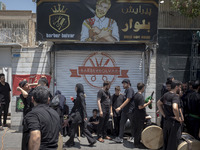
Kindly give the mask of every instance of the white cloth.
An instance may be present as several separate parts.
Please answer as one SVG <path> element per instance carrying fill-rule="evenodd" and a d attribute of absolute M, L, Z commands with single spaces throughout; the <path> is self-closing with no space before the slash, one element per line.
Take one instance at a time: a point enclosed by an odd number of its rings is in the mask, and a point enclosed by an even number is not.
<path fill-rule="evenodd" d="M 97 16 L 94 16 L 94 17 L 90 19 L 95 21 L 94 22 L 94 23 L 92 27 L 98 27 L 100 29 L 107 28 L 109 24 L 109 18 L 105 17 L 105 16 L 101 18 L 98 18 Z M 85 40 L 89 38 L 89 28 L 84 25 L 84 23 L 87 24 L 86 20 L 85 19 L 82 25 L 81 37 L 80 41 L 87 41 Z M 112 30 L 112 35 L 118 42 L 119 40 L 119 33 L 117 24 L 115 20 L 112 21 L 114 22 L 110 25 L 109 29 Z"/>

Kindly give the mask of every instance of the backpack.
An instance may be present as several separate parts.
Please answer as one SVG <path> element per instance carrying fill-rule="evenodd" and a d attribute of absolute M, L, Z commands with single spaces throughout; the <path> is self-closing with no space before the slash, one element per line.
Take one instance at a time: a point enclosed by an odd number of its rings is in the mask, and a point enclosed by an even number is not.
<path fill-rule="evenodd" d="M 52 100 L 50 106 L 54 108 L 60 105 L 60 100 L 59 95 L 56 95 Z"/>

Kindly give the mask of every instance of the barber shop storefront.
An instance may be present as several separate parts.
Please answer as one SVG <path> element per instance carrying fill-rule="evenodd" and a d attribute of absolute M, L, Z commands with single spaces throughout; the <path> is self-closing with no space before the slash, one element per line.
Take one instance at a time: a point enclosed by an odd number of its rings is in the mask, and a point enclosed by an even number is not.
<path fill-rule="evenodd" d="M 110 91 L 113 95 L 115 86 L 121 86 L 121 92 L 124 92 L 121 82 L 126 78 L 130 79 L 133 89 L 137 91 L 136 85 L 140 82 L 146 83 L 148 77 L 149 61 L 150 58 L 146 43 L 156 43 L 158 7 L 158 1 L 146 1 L 108 0 L 59 0 L 55 1 L 41 0 L 37 0 L 37 41 L 48 41 L 52 42 L 51 50 L 52 58 L 52 86 L 53 92 L 60 90 L 67 99 L 67 103 L 71 109 L 73 105 L 70 99 L 70 95 L 76 97 L 75 86 L 78 83 L 82 83 L 84 86 L 86 96 L 87 112 L 89 117 L 92 113 L 92 109 L 97 108 L 97 93 L 100 88 L 102 88 L 104 81 L 111 81 L 112 85 Z"/>

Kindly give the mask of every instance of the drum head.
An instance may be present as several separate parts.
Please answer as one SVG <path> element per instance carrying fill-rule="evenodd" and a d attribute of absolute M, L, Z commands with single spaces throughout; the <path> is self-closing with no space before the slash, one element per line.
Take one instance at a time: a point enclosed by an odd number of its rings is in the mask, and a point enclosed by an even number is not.
<path fill-rule="evenodd" d="M 184 135 L 187 140 L 189 140 L 189 141 L 191 145 L 189 146 L 187 142 L 184 140 L 182 140 L 182 141 L 179 145 L 177 150 L 189 150 L 189 148 L 192 150 L 199 150 L 200 148 L 200 141 L 197 140 L 193 137 L 187 133 L 182 133 L 182 137 Z"/>
<path fill-rule="evenodd" d="M 162 128 L 159 128 L 161 127 L 154 125 L 152 125 L 148 127 L 143 130 L 141 137 L 142 142 L 147 148 L 152 149 L 158 149 L 162 147 L 163 145 L 163 133 Z"/>

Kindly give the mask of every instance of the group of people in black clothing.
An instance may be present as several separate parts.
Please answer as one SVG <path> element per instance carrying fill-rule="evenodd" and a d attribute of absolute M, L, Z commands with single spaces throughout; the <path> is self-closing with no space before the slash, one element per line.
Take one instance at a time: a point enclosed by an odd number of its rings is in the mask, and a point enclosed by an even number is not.
<path fill-rule="evenodd" d="M 198 140 L 200 140 L 200 85 L 199 80 L 195 81 L 191 81 L 187 83 L 182 83 L 179 81 L 173 79 L 175 78 L 171 77 L 170 76 L 167 80 L 166 84 L 164 84 L 162 89 L 161 91 L 162 97 L 158 100 L 157 105 L 159 110 L 162 115 L 161 126 L 163 129 L 164 140 L 164 144 L 163 149 L 166 150 L 176 150 L 179 144 L 180 144 L 181 134 L 183 131 L 187 132 L 192 135 L 192 136 Z"/>
<path fill-rule="evenodd" d="M 111 84 L 108 80 L 103 83 L 103 88 L 98 91 L 97 96 L 97 101 L 98 109 L 93 109 L 93 116 L 88 120 L 86 108 L 86 95 L 82 84 L 76 84 L 75 89 L 77 94 L 75 99 L 72 98 L 74 105 L 69 114 L 69 108 L 66 104 L 66 98 L 62 95 L 60 91 L 56 91 L 54 98 L 50 93 L 48 87 L 48 82 L 46 78 L 42 77 L 37 84 L 28 84 L 27 81 L 21 81 L 17 90 L 21 92 L 20 96 L 24 104 L 24 108 L 22 150 L 38 148 L 43 149 L 57 149 L 58 139 L 59 133 L 66 134 L 63 129 L 68 128 L 67 133 L 69 136 L 69 140 L 64 144 L 69 147 L 74 146 L 74 140 L 79 124 L 81 127 L 82 132 L 88 140 L 90 146 L 92 146 L 96 143 L 96 139 L 90 134 L 93 132 L 97 133 L 97 140 L 103 143 L 105 139 L 110 140 L 112 139 L 107 134 L 107 130 L 109 118 L 112 118 L 112 124 L 116 138 L 113 140 L 118 143 L 123 143 L 124 130 L 126 122 L 129 119 L 131 126 L 131 139 L 134 143 L 135 147 L 142 147 L 141 138 L 141 134 L 144 127 L 146 112 L 145 108 L 152 103 L 152 99 L 145 103 L 145 100 L 143 96 L 145 89 L 145 83 L 138 83 L 137 86 L 138 91 L 134 92 L 129 79 L 125 79 L 121 82 L 126 92 L 122 93 L 119 85 L 115 87 L 115 93 L 111 96 L 109 91 Z M 173 150 L 177 149 L 181 135 L 182 130 L 186 130 L 197 139 L 199 139 L 200 121 L 200 93 L 199 95 L 200 88 L 199 81 L 190 82 L 188 87 L 186 83 L 182 83 L 170 77 L 167 81 L 162 90 L 162 96 L 157 103 L 158 108 L 163 117 L 161 124 L 164 136 L 164 143 L 163 150 Z M 97 116 L 97 112 L 99 112 L 99 117 Z M 184 124 L 186 128 L 182 128 Z M 35 85 L 35 88 L 30 87 Z"/>
<path fill-rule="evenodd" d="M 108 80 L 103 83 L 103 88 L 98 91 L 97 96 L 98 111 L 96 110 L 93 111 L 94 116 L 89 119 L 89 124 L 87 118 L 88 118 L 86 110 L 86 100 L 85 102 L 86 95 L 84 92 L 84 88 L 82 84 L 76 84 L 75 88 L 77 95 L 73 101 L 74 105 L 69 114 L 64 115 L 63 110 L 66 111 L 65 104 L 66 98 L 58 91 L 56 92 L 58 96 L 53 97 L 50 93 L 48 89 L 48 82 L 46 78 L 42 77 L 37 84 L 28 84 L 27 81 L 21 81 L 17 90 L 22 92 L 20 96 L 25 106 L 24 109 L 23 130 L 22 149 L 30 149 L 38 144 L 41 147 L 46 148 L 50 148 L 54 149 L 57 145 L 59 132 L 63 134 L 63 128 L 70 124 L 69 139 L 65 144 L 65 145 L 69 147 L 74 146 L 74 142 L 75 134 L 77 133 L 78 125 L 81 125 L 82 132 L 88 140 L 90 146 L 92 146 L 96 143 L 96 139 L 92 136 L 91 132 L 97 132 L 97 140 L 100 142 L 104 142 L 104 139 L 112 140 L 107 134 L 107 128 L 109 117 L 113 118 L 114 129 L 117 137 L 113 140 L 119 143 L 123 143 L 124 126 L 129 118 L 131 125 L 131 133 L 133 138 L 135 138 L 134 142 L 136 146 L 140 146 L 140 139 L 146 113 L 145 107 L 152 103 L 152 100 L 145 104 L 143 94 L 145 86 L 142 82 L 137 84 L 138 91 L 139 92 L 135 93 L 132 87 L 129 79 L 125 79 L 122 81 L 123 87 L 125 90 L 124 94 L 121 93 L 120 86 L 115 86 L 115 94 L 111 95 L 109 91 L 111 84 Z M 59 106 L 55 107 L 57 102 L 57 98 L 58 97 L 59 101 Z M 40 141 L 32 141 L 36 139 L 40 139 Z M 54 113 L 53 109 L 57 111 L 57 114 Z M 97 117 L 97 113 L 99 110 L 99 117 Z M 36 86 L 36 88 L 31 88 L 31 86 Z M 48 138 L 51 137 L 50 144 Z M 34 138 L 35 136 L 40 138 Z M 53 137 L 50 136 L 54 135 Z"/>

